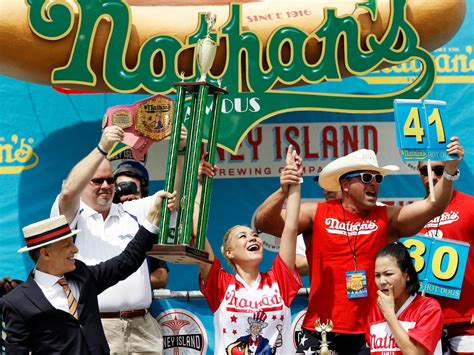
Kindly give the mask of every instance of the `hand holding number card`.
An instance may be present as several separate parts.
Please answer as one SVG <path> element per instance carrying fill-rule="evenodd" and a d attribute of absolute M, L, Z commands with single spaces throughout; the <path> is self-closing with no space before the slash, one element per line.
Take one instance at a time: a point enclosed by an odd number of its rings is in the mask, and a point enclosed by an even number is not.
<path fill-rule="evenodd" d="M 396 99 L 394 102 L 394 108 L 397 136 L 397 145 L 401 152 L 402 159 L 405 161 L 421 161 L 434 160 L 438 161 L 447 160 L 456 160 L 457 156 L 447 154 L 446 149 L 451 137 L 451 127 L 448 119 L 446 102 L 434 100 L 406 100 Z"/>

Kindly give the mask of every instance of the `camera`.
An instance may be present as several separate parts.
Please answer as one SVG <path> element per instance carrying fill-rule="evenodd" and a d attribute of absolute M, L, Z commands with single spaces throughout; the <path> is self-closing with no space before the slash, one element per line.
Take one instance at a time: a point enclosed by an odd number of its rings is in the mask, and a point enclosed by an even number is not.
<path fill-rule="evenodd" d="M 113 201 L 115 203 L 121 203 L 120 198 L 127 195 L 136 194 L 138 189 L 136 183 L 131 181 L 124 181 L 126 182 L 121 182 L 117 184 L 116 185 L 115 193 Z"/>

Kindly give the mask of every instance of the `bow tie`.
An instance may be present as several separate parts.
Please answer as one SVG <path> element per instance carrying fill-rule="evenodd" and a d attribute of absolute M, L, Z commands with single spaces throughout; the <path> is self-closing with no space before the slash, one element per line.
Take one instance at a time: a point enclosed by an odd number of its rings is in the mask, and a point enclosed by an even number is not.
<path fill-rule="evenodd" d="M 257 337 L 255 341 L 251 338 L 253 337 L 250 337 L 248 343 L 251 346 L 255 345 L 256 346 L 258 345 L 259 341 L 259 337 Z"/>

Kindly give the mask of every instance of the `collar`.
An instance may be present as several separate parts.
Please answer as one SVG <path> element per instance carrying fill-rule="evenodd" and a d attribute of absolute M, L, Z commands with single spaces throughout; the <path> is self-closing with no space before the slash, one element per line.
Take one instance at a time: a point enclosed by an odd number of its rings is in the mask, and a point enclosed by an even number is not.
<path fill-rule="evenodd" d="M 246 283 L 244 279 L 238 274 L 236 272 L 235 278 L 236 276 L 236 280 L 240 282 L 246 289 L 248 289 L 252 290 L 252 289 L 256 290 L 260 286 L 261 278 L 261 273 L 258 273 L 257 277 L 253 284 L 253 287 L 252 287 Z"/>
<path fill-rule="evenodd" d="M 250 336 L 248 342 L 248 343 L 250 346 L 254 345 L 258 345 L 260 337 L 258 335 L 255 340 L 254 340 L 252 336 Z"/>
<path fill-rule="evenodd" d="M 108 214 L 107 218 L 114 217 L 120 217 L 124 211 L 122 205 L 113 203 L 112 204 Z M 83 201 L 81 200 L 81 208 L 84 210 L 81 212 L 85 217 L 98 216 L 100 213 L 95 210 L 89 206 Z"/>
<path fill-rule="evenodd" d="M 404 303 L 400 308 L 396 314 L 397 319 L 401 313 L 412 303 L 416 296 L 416 294 L 414 295 L 410 295 Z"/>
<path fill-rule="evenodd" d="M 40 271 L 35 268 L 34 271 L 34 280 L 40 285 L 46 288 L 49 288 L 56 284 L 59 279 L 61 279 L 62 278 L 54 275 L 53 275 Z"/>

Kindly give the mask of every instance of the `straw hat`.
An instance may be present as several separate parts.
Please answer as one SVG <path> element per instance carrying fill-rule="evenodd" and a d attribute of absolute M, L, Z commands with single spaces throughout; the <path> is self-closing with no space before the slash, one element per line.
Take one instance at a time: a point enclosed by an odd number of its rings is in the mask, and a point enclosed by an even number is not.
<path fill-rule="evenodd" d="M 394 165 L 388 165 L 381 167 L 379 166 L 375 152 L 367 149 L 361 149 L 333 161 L 323 168 L 319 176 L 319 185 L 324 189 L 331 191 L 340 191 L 340 187 L 339 180 L 341 176 L 347 173 L 355 171 L 375 171 L 384 176 L 399 170 L 399 167 Z"/>
<path fill-rule="evenodd" d="M 71 230 L 64 215 L 59 215 L 61 216 L 54 217 L 31 224 L 22 229 L 26 243 L 26 246 L 18 250 L 19 253 L 25 252 L 45 246 L 67 238 L 80 232 L 80 230 Z"/>

